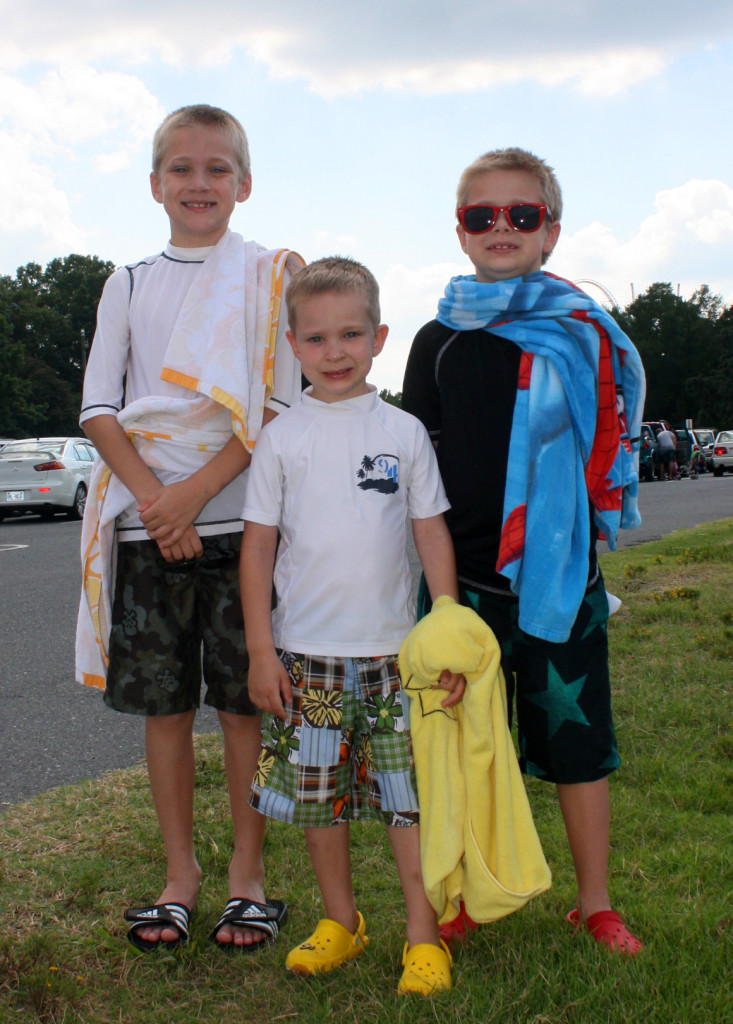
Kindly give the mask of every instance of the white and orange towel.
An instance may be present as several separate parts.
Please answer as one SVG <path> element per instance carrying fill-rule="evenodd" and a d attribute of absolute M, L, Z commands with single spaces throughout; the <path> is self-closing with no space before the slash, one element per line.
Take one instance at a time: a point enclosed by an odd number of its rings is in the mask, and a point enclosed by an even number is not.
<path fill-rule="evenodd" d="M 117 418 L 147 465 L 190 475 L 212 458 L 229 440 L 233 433 L 221 430 L 221 405 L 230 410 L 233 430 L 250 452 L 261 428 L 265 404 L 272 391 L 275 346 L 286 268 L 292 272 L 304 264 L 301 257 L 287 250 L 270 251 L 229 231 L 206 260 L 185 298 L 167 352 L 161 377 L 198 394 L 195 399 L 146 396 L 121 410 Z M 133 495 L 100 460 L 93 470 L 82 529 L 82 591 L 76 635 L 76 677 L 79 682 L 103 689 L 105 685 L 116 559 L 115 521 L 134 501 Z"/>
<path fill-rule="evenodd" d="M 288 250 L 268 250 L 234 232 L 227 232 L 206 260 L 187 293 L 168 347 L 161 378 L 200 394 L 207 395 L 231 411 L 234 432 L 251 452 L 261 427 L 265 403 L 272 391 L 275 344 L 286 268 L 292 272 L 303 265 L 302 257 Z"/>

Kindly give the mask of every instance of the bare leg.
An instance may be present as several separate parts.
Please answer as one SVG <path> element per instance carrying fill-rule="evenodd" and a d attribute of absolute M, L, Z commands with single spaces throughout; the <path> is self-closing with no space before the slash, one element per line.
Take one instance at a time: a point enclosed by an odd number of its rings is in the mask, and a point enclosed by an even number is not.
<path fill-rule="evenodd" d="M 201 872 L 195 856 L 193 840 L 193 799 L 195 767 L 192 735 L 195 710 L 179 714 L 147 717 L 146 722 L 146 754 L 151 791 L 167 856 L 167 872 L 166 885 L 157 902 L 179 902 L 192 909 L 197 901 Z M 138 930 L 139 937 L 152 941 L 174 941 L 178 936 L 177 931 L 169 928 L 151 927 Z"/>
<path fill-rule="evenodd" d="M 611 909 L 607 885 L 608 877 L 610 822 L 610 808 L 608 778 L 604 778 L 594 782 L 569 785 L 557 785 L 557 791 L 575 868 L 578 890 L 578 908 L 582 921 L 601 909 Z"/>
<path fill-rule="evenodd" d="M 264 902 L 264 868 L 262 852 L 266 818 L 249 806 L 250 787 L 257 764 L 261 743 L 261 729 L 259 716 L 243 716 L 219 711 L 219 717 L 223 732 L 226 770 L 234 835 L 234 849 L 229 868 L 229 898 L 247 898 L 257 902 Z M 217 934 L 217 941 L 223 944 L 247 945 L 261 941 L 264 934 L 254 930 L 223 926 Z"/>
<path fill-rule="evenodd" d="M 395 860 L 406 906 L 407 920 L 407 940 L 410 947 L 420 943 L 439 944 L 439 934 L 436 914 L 426 895 L 421 868 L 418 827 L 408 827 L 388 826 L 387 831 Z"/>
<path fill-rule="evenodd" d="M 323 900 L 326 917 L 339 923 L 350 932 L 354 933 L 358 926 L 358 917 L 353 893 L 349 844 L 349 823 L 344 823 L 327 827 L 306 827 L 305 832 L 306 843 Z"/>

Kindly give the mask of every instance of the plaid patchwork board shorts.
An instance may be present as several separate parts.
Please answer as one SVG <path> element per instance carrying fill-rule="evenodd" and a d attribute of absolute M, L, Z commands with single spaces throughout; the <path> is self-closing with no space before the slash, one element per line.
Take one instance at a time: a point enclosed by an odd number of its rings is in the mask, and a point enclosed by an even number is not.
<path fill-rule="evenodd" d="M 250 796 L 251 807 L 268 816 L 302 826 L 324 827 L 363 817 L 377 818 L 388 825 L 407 826 L 419 824 L 417 792 L 409 726 L 409 702 L 402 692 L 396 655 L 372 658 L 317 657 L 282 651 L 278 653 L 290 676 L 294 695 L 286 720 L 263 714 L 263 741 Z"/>
<path fill-rule="evenodd" d="M 238 576 L 239 554 L 242 532 L 202 537 L 203 553 L 200 558 L 179 563 L 165 562 L 154 540 L 127 541 L 119 544 L 109 652 L 109 663 L 104 700 L 110 708 L 126 713 L 153 716 L 187 712 L 199 706 L 202 675 L 207 687 L 204 702 L 220 711 L 251 716 L 259 713 L 249 698 L 247 687 L 248 656 L 246 652 Z"/>

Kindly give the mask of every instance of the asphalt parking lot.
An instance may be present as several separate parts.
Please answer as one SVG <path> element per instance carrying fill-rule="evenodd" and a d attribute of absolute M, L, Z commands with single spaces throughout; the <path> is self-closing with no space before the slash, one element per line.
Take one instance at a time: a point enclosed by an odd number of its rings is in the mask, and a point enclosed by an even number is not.
<path fill-rule="evenodd" d="M 80 585 L 80 524 L 58 517 L 51 522 L 29 517 L 0 522 L 0 621 L 3 627 L 0 654 L 0 810 L 63 784 L 72 783 L 139 762 L 144 756 L 144 719 L 117 714 L 105 708 L 100 693 L 75 683 L 73 667 L 75 627 Z M 733 516 L 733 474 L 718 479 L 707 473 L 697 480 L 645 483 L 640 486 L 640 506 L 644 522 L 638 531 L 621 531 L 620 547 L 659 538 L 676 529 Z M 218 731 L 218 717 L 207 708 L 197 715 L 197 732 Z"/>

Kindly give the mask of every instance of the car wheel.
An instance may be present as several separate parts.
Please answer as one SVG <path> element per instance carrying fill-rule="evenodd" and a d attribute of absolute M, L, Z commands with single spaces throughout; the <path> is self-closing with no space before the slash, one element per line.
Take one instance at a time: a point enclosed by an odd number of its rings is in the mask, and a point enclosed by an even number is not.
<path fill-rule="evenodd" d="M 83 518 L 87 493 L 86 487 L 80 483 L 77 488 L 75 493 L 74 502 L 69 512 L 69 518 L 78 520 Z"/>
<path fill-rule="evenodd" d="M 723 467 L 715 466 L 713 471 L 715 477 L 722 477 L 724 473 L 724 469 Z"/>

